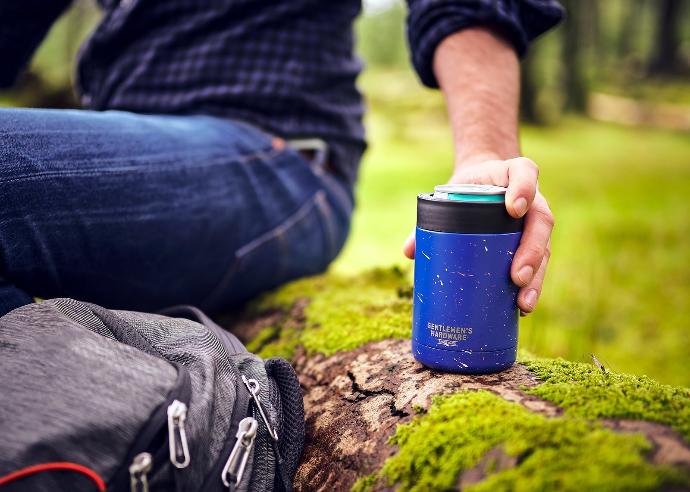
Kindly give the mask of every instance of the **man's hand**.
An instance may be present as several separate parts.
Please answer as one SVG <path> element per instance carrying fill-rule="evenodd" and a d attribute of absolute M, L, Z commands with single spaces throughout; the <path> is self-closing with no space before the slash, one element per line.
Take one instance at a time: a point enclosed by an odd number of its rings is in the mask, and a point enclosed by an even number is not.
<path fill-rule="evenodd" d="M 460 166 L 448 183 L 461 183 L 490 184 L 507 187 L 505 203 L 508 213 L 515 218 L 526 216 L 522 239 L 512 262 L 511 275 L 513 282 L 521 287 L 518 297 L 518 306 L 523 313 L 529 313 L 534 310 L 541 291 L 550 254 L 550 236 L 555 221 L 544 196 L 539 192 L 537 184 L 538 169 L 535 163 L 523 157 L 506 160 L 485 160 Z M 405 255 L 410 259 L 414 259 L 415 241 L 413 233 L 406 241 L 403 250 Z"/>
<path fill-rule="evenodd" d="M 519 156 L 518 129 L 519 69 L 518 57 L 509 42 L 498 32 L 486 27 L 466 28 L 445 38 L 436 49 L 434 56 L 434 72 L 446 99 L 455 145 L 455 171 L 449 183 L 490 184 L 507 187 L 506 209 L 514 218 L 525 216 L 524 230 L 519 248 L 514 257 L 511 272 L 512 280 L 521 287 L 518 297 L 518 305 L 523 313 L 533 312 L 540 294 L 550 251 L 550 236 L 553 225 L 553 217 L 545 199 L 537 187 L 538 168 L 531 160 Z M 414 258 L 414 236 L 410 236 L 403 247 L 404 255 Z"/>

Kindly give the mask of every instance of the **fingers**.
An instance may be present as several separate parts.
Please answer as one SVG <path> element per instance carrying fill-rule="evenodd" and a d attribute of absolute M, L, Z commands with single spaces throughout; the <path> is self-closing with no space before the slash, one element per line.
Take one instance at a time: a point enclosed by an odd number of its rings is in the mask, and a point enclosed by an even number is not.
<path fill-rule="evenodd" d="M 415 234 L 414 230 L 407 238 L 403 246 L 403 253 L 406 257 L 410 259 L 414 259 L 415 253 Z"/>
<path fill-rule="evenodd" d="M 451 182 L 459 183 L 490 184 L 507 187 L 506 200 L 506 207 L 509 214 L 516 218 L 523 217 L 533 202 L 537 191 L 538 167 L 532 160 L 522 157 L 513 159 L 490 161 L 475 165 L 471 165 L 460 169 L 452 178 Z"/>
<path fill-rule="evenodd" d="M 526 216 L 524 228 L 519 248 L 515 254 L 511 269 L 511 276 L 515 284 L 521 287 L 525 287 L 531 284 L 542 264 L 544 258 L 550 256 L 550 238 L 554 223 L 553 216 L 545 199 L 538 193 Z"/>
<path fill-rule="evenodd" d="M 547 266 L 549 260 L 549 256 L 547 253 L 543 258 L 539 268 L 530 283 L 519 291 L 518 298 L 518 306 L 522 313 L 531 313 L 535 308 L 541 293 Z"/>
<path fill-rule="evenodd" d="M 537 191 L 538 168 L 534 162 L 526 158 L 517 158 L 506 161 L 508 165 L 508 188 L 505 199 L 506 207 L 510 215 L 516 218 L 523 217 L 533 202 Z"/>
<path fill-rule="evenodd" d="M 554 223 L 553 216 L 545 199 L 538 191 L 537 182 L 539 173 L 536 164 L 527 158 L 520 157 L 516 159 L 487 161 L 477 164 L 459 168 L 450 180 L 451 183 L 493 184 L 507 187 L 505 202 L 506 209 L 510 215 L 517 218 L 525 216 L 525 223 L 522 238 L 511 268 L 511 276 L 514 283 L 521 287 L 518 303 L 522 311 L 529 312 L 533 310 L 539 296 L 550 251 L 550 238 Z M 403 252 L 408 258 L 414 259 L 415 251 L 415 241 L 413 233 L 404 243 Z"/>

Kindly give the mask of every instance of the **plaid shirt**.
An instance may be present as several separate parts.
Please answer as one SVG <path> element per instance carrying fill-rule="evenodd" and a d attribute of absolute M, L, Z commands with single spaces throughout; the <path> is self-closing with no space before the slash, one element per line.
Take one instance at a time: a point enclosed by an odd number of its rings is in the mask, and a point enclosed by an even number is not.
<path fill-rule="evenodd" d="M 285 138 L 316 137 L 329 142 L 334 163 L 353 181 L 365 144 L 362 120 L 363 102 L 354 82 L 363 65 L 354 53 L 353 22 L 360 10 L 360 0 L 99 0 L 104 12 L 103 20 L 81 50 L 77 76 L 78 88 L 84 107 L 97 110 L 114 109 L 152 113 L 203 113 L 241 119 Z M 563 9 L 553 0 L 409 0 L 408 34 L 413 64 L 424 84 L 431 87 L 438 86 L 431 67 L 434 50 L 443 38 L 467 26 L 494 25 L 509 37 L 520 55 L 526 50 L 528 42 L 558 22 Z M 71 0 L 0 0 L 0 47 L 4 57 L 0 69 L 0 86 L 11 84 L 49 28 Z"/>

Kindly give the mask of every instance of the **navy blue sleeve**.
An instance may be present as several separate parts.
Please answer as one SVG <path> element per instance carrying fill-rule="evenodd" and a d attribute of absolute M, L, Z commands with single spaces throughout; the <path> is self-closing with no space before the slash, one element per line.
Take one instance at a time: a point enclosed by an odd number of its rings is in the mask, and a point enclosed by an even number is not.
<path fill-rule="evenodd" d="M 439 86 L 433 71 L 433 58 L 436 48 L 444 38 L 465 28 L 476 26 L 494 27 L 502 32 L 513 45 L 518 55 L 522 56 L 526 52 L 529 42 L 558 23 L 564 17 L 564 10 L 556 0 L 407 0 L 409 11 L 407 21 L 407 31 L 413 65 L 424 85 L 434 88 Z"/>
<path fill-rule="evenodd" d="M 23 69 L 57 17 L 64 11 L 72 0 L 0 0 L 0 52 L 2 56 L 0 60 L 0 87 L 5 88 L 13 85 L 19 73 Z"/>

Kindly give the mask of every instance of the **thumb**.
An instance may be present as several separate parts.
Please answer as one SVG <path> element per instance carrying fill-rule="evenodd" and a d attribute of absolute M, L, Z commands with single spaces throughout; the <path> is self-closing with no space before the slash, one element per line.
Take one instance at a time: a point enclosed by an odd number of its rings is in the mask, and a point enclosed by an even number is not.
<path fill-rule="evenodd" d="M 403 246 L 403 253 L 406 257 L 410 259 L 414 259 L 415 253 L 415 234 L 414 229 L 411 234 L 407 238 Z"/>

